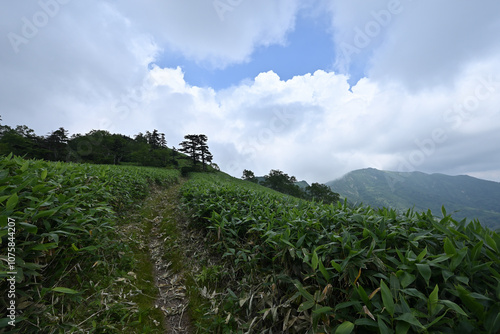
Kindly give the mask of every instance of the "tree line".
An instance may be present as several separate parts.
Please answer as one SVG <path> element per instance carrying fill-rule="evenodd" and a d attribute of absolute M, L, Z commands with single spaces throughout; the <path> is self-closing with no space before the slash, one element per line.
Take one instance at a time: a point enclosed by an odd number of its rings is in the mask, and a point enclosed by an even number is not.
<path fill-rule="evenodd" d="M 184 136 L 185 140 L 179 143 L 179 149 L 168 147 L 165 135 L 156 129 L 137 134 L 133 138 L 122 134 L 113 134 L 105 130 L 92 130 L 85 134 L 75 134 L 70 136 L 68 131 L 62 127 L 43 136 L 36 135 L 33 130 L 24 125 L 19 125 L 14 128 L 0 124 L 0 156 L 12 154 L 29 159 L 40 159 L 52 161 L 104 164 L 128 164 L 144 166 L 178 168 L 185 175 L 190 172 L 196 171 L 219 170 L 218 166 L 212 162 L 213 156 L 207 144 L 208 138 L 203 134 L 189 134 Z M 303 189 L 297 185 L 297 179 L 279 170 L 273 170 L 260 181 L 252 171 L 244 169 L 242 179 L 257 183 L 285 194 L 305 199 L 322 201 L 326 203 L 333 203 L 339 201 L 339 194 L 335 193 L 326 185 L 315 183 Z"/>
<path fill-rule="evenodd" d="M 30 159 L 40 159 L 54 161 L 106 164 L 129 164 L 145 166 L 197 169 L 200 164 L 202 170 L 207 170 L 207 166 L 217 166 L 212 163 L 213 157 L 208 148 L 206 135 L 186 135 L 183 142 L 179 143 L 180 149 L 167 147 L 167 141 L 165 135 L 157 130 L 142 132 L 132 137 L 120 134 L 113 134 L 105 130 L 92 130 L 85 134 L 75 134 L 70 136 L 68 131 L 62 127 L 43 136 L 37 135 L 34 130 L 24 125 L 19 125 L 14 128 L 7 125 L 0 124 L 0 155 L 6 155 L 10 153 Z"/>
<path fill-rule="evenodd" d="M 242 179 L 252 182 L 257 183 L 282 193 L 296 197 L 311 200 L 321 201 L 324 203 L 335 203 L 340 199 L 340 195 L 334 192 L 326 185 L 318 183 L 313 183 L 303 188 L 299 187 L 297 184 L 297 180 L 295 176 L 290 176 L 282 171 L 278 170 L 271 170 L 269 174 L 260 179 L 250 170 L 244 169 Z"/>

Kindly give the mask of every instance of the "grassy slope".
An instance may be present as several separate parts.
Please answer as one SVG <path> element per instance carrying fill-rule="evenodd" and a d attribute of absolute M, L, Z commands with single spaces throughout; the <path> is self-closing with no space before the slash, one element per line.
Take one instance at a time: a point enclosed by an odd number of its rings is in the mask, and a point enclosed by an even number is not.
<path fill-rule="evenodd" d="M 179 171 L 154 168 L 69 164 L 20 159 L 7 157 L 0 160 L 0 217 L 2 242 L 0 246 L 2 259 L 6 254 L 7 240 L 6 218 L 10 217 L 16 220 L 16 279 L 17 324 L 15 330 L 23 333 L 40 332 L 78 332 L 141 333 L 154 331 L 161 323 L 161 313 L 153 308 L 156 290 L 153 284 L 151 266 L 147 249 L 142 248 L 137 242 L 148 230 L 147 224 L 140 219 L 141 215 L 137 205 L 146 194 L 151 183 L 167 186 L 178 181 Z M 6 262 L 0 261 L 0 293 L 6 295 Z M 0 305 L 1 315 L 5 315 L 6 299 L 2 299 Z M 143 229 L 139 234 L 127 228 L 131 224 Z M 6 326 L 8 318 L 0 319 L 0 330 Z"/>
<path fill-rule="evenodd" d="M 209 241 L 208 246 L 220 261 L 206 269 L 207 274 L 198 276 L 194 284 L 205 303 L 198 302 L 196 322 L 207 332 L 224 332 L 243 333 L 250 329 L 261 334 L 286 330 L 290 333 L 339 332 L 349 333 L 354 329 L 358 332 L 419 332 L 423 331 L 475 333 L 500 331 L 500 264 L 499 260 L 500 236 L 476 224 L 459 223 L 450 218 L 436 219 L 431 215 L 412 213 L 400 215 L 390 210 L 375 211 L 370 209 L 309 203 L 273 193 L 257 185 L 217 175 L 195 175 L 184 187 L 184 201 L 193 218 L 193 227 L 206 233 Z"/>
<path fill-rule="evenodd" d="M 326 331 L 354 328 L 366 332 L 383 328 L 421 330 L 425 327 L 440 330 L 453 327 L 466 331 L 500 330 L 500 287 L 499 260 L 500 237 L 476 224 L 463 225 L 447 217 L 440 221 L 431 216 L 414 214 L 398 215 L 394 211 L 321 205 L 298 200 L 252 183 L 235 179 L 222 173 L 196 174 L 183 187 L 184 208 L 190 213 L 193 231 L 181 237 L 170 219 L 158 228 L 169 236 L 171 250 L 190 249 L 191 255 L 186 289 L 192 301 L 190 313 L 202 332 L 238 332 L 251 328 L 261 333 L 286 329 L 291 333 L 303 333 L 321 328 Z M 40 274 L 47 278 L 35 283 L 29 275 L 19 287 L 36 306 L 50 310 L 49 314 L 37 313 L 28 308 L 24 311 L 31 323 L 38 323 L 38 328 L 25 328 L 24 332 L 55 331 L 160 332 L 161 313 L 154 309 L 155 298 L 151 264 L 148 260 L 147 237 L 152 230 L 151 221 L 157 216 L 148 204 L 142 211 L 122 211 L 146 194 L 148 181 L 166 185 L 179 179 L 176 171 L 127 167 L 86 166 L 31 162 L 19 159 L 6 163 L 0 174 L 4 181 L 0 196 L 3 216 L 14 216 L 20 221 L 39 215 L 32 223 L 39 227 L 36 232 L 29 226 L 20 232 L 41 246 L 41 253 L 30 253 L 29 260 L 46 257 L 54 268 Z M 81 218 L 73 223 L 82 227 L 82 234 L 73 239 L 61 237 L 53 249 L 41 228 L 49 229 L 47 237 L 72 224 L 72 217 Z M 198 235 L 197 240 L 205 240 L 209 254 L 186 245 L 194 239 L 189 235 Z M 77 211 L 56 208 L 76 194 Z M 40 283 L 44 297 L 39 300 L 32 294 Z M 57 200 L 48 206 L 45 198 L 53 191 Z M 79 293 L 56 291 L 53 287 L 70 287 Z M 69 223 L 50 232 L 51 223 Z M 102 221 L 93 221 L 96 213 L 104 213 Z M 67 262 L 49 261 L 58 254 Z M 377 318 L 373 323 L 364 307 Z M 71 212 L 90 216 L 70 216 Z M 95 225 L 80 225 L 90 220 Z M 79 307 L 85 299 L 87 308 Z"/>

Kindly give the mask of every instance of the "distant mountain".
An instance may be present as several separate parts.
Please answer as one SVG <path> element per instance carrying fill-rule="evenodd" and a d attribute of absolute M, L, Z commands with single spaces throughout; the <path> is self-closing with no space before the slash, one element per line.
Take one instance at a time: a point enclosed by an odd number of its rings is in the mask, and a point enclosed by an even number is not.
<path fill-rule="evenodd" d="M 441 205 L 445 207 L 446 211 L 456 220 L 460 220 L 464 218 L 477 219 L 485 226 L 495 229 L 500 228 L 500 183 L 483 180 L 468 176 L 450 176 L 442 174 L 427 174 L 420 172 L 399 172 L 383 171 L 371 168 L 367 168 L 350 172 L 341 178 L 326 183 L 333 191 L 338 193 L 352 203 L 361 203 L 375 207 L 386 207 L 404 211 L 412 207 L 417 211 L 426 211 L 430 208 L 435 216 L 441 216 Z"/>
<path fill-rule="evenodd" d="M 294 183 L 294 184 L 298 186 L 303 190 L 304 190 L 309 186 L 311 186 L 304 180 L 300 181 L 298 181 Z"/>

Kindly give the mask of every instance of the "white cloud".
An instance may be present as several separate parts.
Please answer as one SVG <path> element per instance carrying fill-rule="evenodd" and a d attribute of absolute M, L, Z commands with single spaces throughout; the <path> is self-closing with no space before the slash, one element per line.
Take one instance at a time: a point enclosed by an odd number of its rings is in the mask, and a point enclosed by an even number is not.
<path fill-rule="evenodd" d="M 432 85 L 451 84 L 463 70 L 470 61 L 487 59 L 500 50 L 500 41 L 497 36 L 500 28 L 500 18 L 497 14 L 500 10 L 500 3 L 490 0 L 484 1 L 480 4 L 462 0 L 461 1 L 419 2 L 412 2 L 402 14 L 399 20 L 395 20 L 386 43 L 375 53 L 372 63 L 371 77 L 396 79 L 413 88 L 420 88 Z"/>
<path fill-rule="evenodd" d="M 216 162 L 226 171 L 238 177 L 246 167 L 261 175 L 277 168 L 310 182 L 326 182 L 354 169 L 368 167 L 397 170 L 415 169 L 431 172 L 466 173 L 499 180 L 500 78 L 491 75 L 500 72 L 497 40 L 493 40 L 492 29 L 499 23 L 491 12 L 495 5 L 488 0 L 480 10 L 468 4 L 451 6 L 448 13 L 441 4 L 400 2 L 402 9 L 352 61 L 366 63 L 368 76 L 349 89 L 349 73 L 341 74 L 322 70 L 284 80 L 272 71 L 261 73 L 253 79 L 221 91 L 191 85 L 185 81 L 182 67 L 168 68 L 152 65 L 161 52 L 176 51 L 202 63 L 220 66 L 249 60 L 255 47 L 286 41 L 286 31 L 293 28 L 298 2 L 242 1 L 220 20 L 211 1 L 200 2 L 198 6 L 182 2 L 162 2 L 150 0 L 143 3 L 107 1 L 70 2 L 60 6 L 58 13 L 15 53 L 6 37 L 0 41 L 0 69 L 3 75 L 0 81 L 0 101 L 3 124 L 26 124 L 41 135 L 62 126 L 74 133 L 100 128 L 129 135 L 155 128 L 166 134 L 169 146 L 177 146 L 186 133 L 205 133 Z M 336 1 L 331 7 L 336 41 L 348 41 L 354 37 L 356 25 L 364 29 L 375 19 L 372 12 L 390 8 L 387 1 L 351 2 Z M 30 18 L 42 9 L 36 2 L 11 2 L 9 14 L 0 10 L 1 35 L 22 31 L 23 16 Z M 482 22 L 474 26 L 469 16 L 465 18 L 469 30 L 460 27 L 460 21 L 454 17 L 468 11 L 477 12 Z M 453 26 L 462 37 L 448 40 Z M 429 25 L 423 26 L 420 20 L 428 17 Z M 423 89 L 422 82 L 431 83 Z"/>
<path fill-rule="evenodd" d="M 203 0 L 181 1 L 172 1 L 150 0 L 140 2 L 127 0 L 115 3 L 116 7 L 129 17 L 133 19 L 135 24 L 145 30 L 150 32 L 160 41 L 166 45 L 166 51 L 177 52 L 206 66 L 223 67 L 229 64 L 249 61 L 251 55 L 256 47 L 274 44 L 283 44 L 286 40 L 286 33 L 294 27 L 295 18 L 299 2 L 295 0 L 287 0 L 269 1 L 261 0 L 253 1 L 245 0 L 231 1 L 223 0 L 209 1 Z"/>
<path fill-rule="evenodd" d="M 140 86 L 147 71 L 144 63 L 158 52 L 158 48 L 149 36 L 139 33 L 132 28 L 129 21 L 106 3 L 70 1 L 66 4 L 61 4 L 51 17 L 42 5 L 48 1 L 32 2 L 29 7 L 23 2 L 10 3 L 8 19 L 3 21 L 6 11 L 2 10 L 2 21 L 7 23 L 1 28 L 2 36 L 11 32 L 27 38 L 25 43 L 18 45 L 18 53 L 12 46 L 8 39 L 1 39 L 0 69 L 3 74 L 0 84 L 2 108 L 5 123 L 14 125 L 14 119 L 17 124 L 25 124 L 36 129 L 41 135 L 62 125 L 72 132 L 86 131 L 102 126 L 103 115 L 118 104 L 132 88 Z M 43 25 L 39 25 L 36 34 L 30 35 L 23 34 L 26 25 L 38 23 L 32 19 L 38 16 L 42 17 L 44 13 L 50 19 Z"/>
<path fill-rule="evenodd" d="M 500 50 L 500 41 L 497 36 L 500 28 L 500 18 L 497 14 L 500 9 L 500 3 L 494 0 L 483 0 L 480 4 L 464 0 L 452 1 L 453 0 L 440 1 L 382 0 L 366 2 L 359 0 L 350 2 L 336 1 L 331 3 L 332 22 L 338 49 L 337 62 L 337 69 L 346 71 L 354 68 L 363 69 L 366 75 L 373 79 L 391 81 L 397 80 L 411 89 L 419 89 L 435 85 L 452 85 L 469 61 L 481 61 L 497 54 Z"/>

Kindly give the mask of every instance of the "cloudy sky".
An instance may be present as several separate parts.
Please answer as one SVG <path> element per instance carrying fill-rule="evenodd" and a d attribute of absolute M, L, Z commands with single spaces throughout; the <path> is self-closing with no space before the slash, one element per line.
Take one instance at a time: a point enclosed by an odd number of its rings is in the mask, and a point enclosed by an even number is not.
<path fill-rule="evenodd" d="M 142 0 L 25 0 L 0 2 L 0 113 L 3 125 L 29 125 L 39 136 L 63 126 L 72 134 L 102 129 L 131 136 L 154 128 L 165 134 L 169 146 L 177 146 L 185 134 L 205 133 L 216 163 L 225 171 L 240 178 L 244 169 L 250 169 L 260 176 L 276 168 L 310 182 L 327 182 L 355 169 L 370 167 L 387 170 L 470 175 L 500 182 L 500 2 L 493 0 L 475 2 L 464 0 L 348 0 L 273 0 Z"/>

